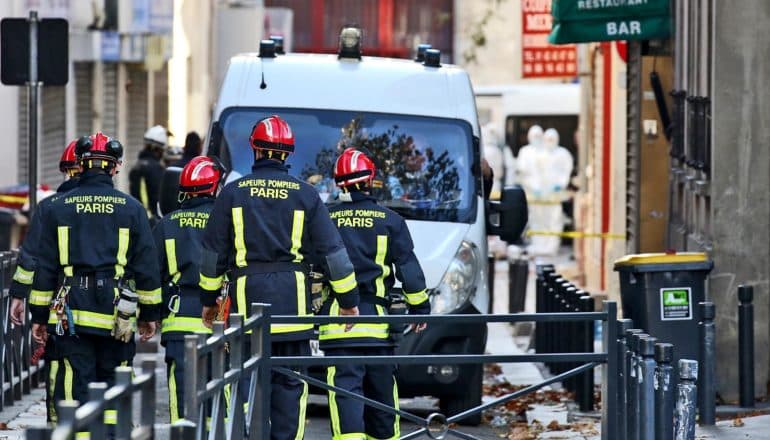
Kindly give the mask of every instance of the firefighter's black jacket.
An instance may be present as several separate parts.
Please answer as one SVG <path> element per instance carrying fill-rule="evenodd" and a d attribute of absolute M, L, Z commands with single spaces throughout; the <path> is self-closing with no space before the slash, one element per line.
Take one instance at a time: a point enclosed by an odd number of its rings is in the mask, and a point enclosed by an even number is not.
<path fill-rule="evenodd" d="M 310 313 L 309 284 L 306 280 L 307 271 L 304 266 L 309 255 L 320 256 L 329 274 L 330 282 L 343 307 L 348 308 L 359 305 L 355 274 L 341 238 L 317 192 L 313 187 L 289 175 L 284 164 L 268 159 L 262 159 L 255 162 L 251 173 L 227 185 L 217 199 L 204 235 L 200 283 L 202 290 L 202 302 L 206 305 L 214 305 L 227 270 L 231 270 L 230 280 L 235 282 L 233 303 L 238 311 L 248 315 L 247 305 L 253 302 L 272 303 L 271 313 L 275 315 L 305 315 Z M 306 339 L 312 334 L 312 324 L 295 325 L 272 325 L 274 339 Z"/>
<path fill-rule="evenodd" d="M 162 315 L 162 342 L 183 339 L 184 335 L 196 332 L 211 332 L 202 324 L 199 285 L 201 245 L 205 228 L 214 204 L 214 197 L 192 197 L 182 203 L 181 208 L 163 217 L 153 230 L 156 246 L 158 250 L 161 280 L 163 288 Z"/>
<path fill-rule="evenodd" d="M 57 189 L 55 194 L 48 197 L 40 201 L 32 217 L 17 260 L 17 266 L 9 292 L 11 296 L 22 299 L 27 299 L 33 282 L 37 261 L 35 256 L 38 249 L 42 223 L 41 219 L 45 217 L 44 213 L 48 208 L 51 203 L 65 193 L 75 188 L 78 183 L 79 178 L 70 178 L 62 183 Z"/>
<path fill-rule="evenodd" d="M 131 170 L 129 174 L 129 190 L 131 195 L 141 202 L 146 211 L 149 218 L 155 219 L 157 216 L 157 206 L 159 198 L 161 180 L 163 176 L 164 168 L 159 159 L 154 156 L 151 150 L 146 148 L 140 152 L 137 163 Z"/>
<path fill-rule="evenodd" d="M 361 298 L 358 312 L 362 315 L 382 315 L 387 313 L 386 296 L 394 284 L 396 277 L 401 283 L 402 291 L 411 314 L 429 314 L 430 308 L 424 274 L 413 250 L 413 242 L 405 221 L 400 215 L 385 207 L 378 205 L 375 199 L 361 192 L 348 193 L 351 200 L 330 207 L 330 217 L 338 228 L 354 266 Z M 357 324 L 349 331 L 345 332 L 343 325 L 320 325 L 319 339 L 323 347 L 388 345 L 388 324 Z M 322 311 L 334 316 L 338 314 L 339 309 L 335 301 L 328 301 Z"/>
<path fill-rule="evenodd" d="M 45 305 L 51 302 L 61 272 L 65 277 L 65 283 L 71 286 L 68 304 L 78 332 L 100 335 L 110 335 L 115 311 L 114 301 L 118 293 L 116 280 L 131 275 L 138 293 L 139 321 L 156 321 L 160 319 L 161 296 L 157 253 L 145 212 L 139 202 L 114 188 L 111 177 L 100 170 L 88 170 L 82 174 L 78 187 L 53 201 L 45 213 L 41 230 L 37 269 L 30 298 L 33 322 L 55 324 L 56 318 Z M 32 301 L 32 296 L 39 297 L 37 301 Z"/>

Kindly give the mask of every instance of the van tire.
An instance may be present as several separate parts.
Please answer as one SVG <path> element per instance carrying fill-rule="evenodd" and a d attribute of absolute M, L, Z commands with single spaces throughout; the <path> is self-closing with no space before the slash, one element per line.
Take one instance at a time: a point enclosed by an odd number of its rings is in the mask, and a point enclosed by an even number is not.
<path fill-rule="evenodd" d="M 445 416 L 450 417 L 471 408 L 481 405 L 482 399 L 482 365 L 477 365 L 474 371 L 471 385 L 465 394 L 458 396 L 444 397 L 440 398 L 439 403 L 440 410 Z M 458 421 L 458 423 L 467 426 L 478 426 L 482 421 L 482 413 L 476 413 Z"/>

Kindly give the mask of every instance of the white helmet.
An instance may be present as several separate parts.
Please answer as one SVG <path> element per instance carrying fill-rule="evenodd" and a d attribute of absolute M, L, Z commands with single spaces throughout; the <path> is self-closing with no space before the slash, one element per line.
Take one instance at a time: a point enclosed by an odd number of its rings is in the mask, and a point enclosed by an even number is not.
<path fill-rule="evenodd" d="M 559 144 L 560 139 L 559 134 L 557 130 L 553 128 L 548 128 L 545 132 L 543 138 L 543 143 L 545 147 L 552 148 L 556 148 Z"/>
<path fill-rule="evenodd" d="M 159 125 L 151 127 L 144 133 L 144 140 L 145 144 L 149 144 L 154 146 L 161 147 L 161 148 L 166 146 L 168 140 L 168 136 L 167 131 L 164 126 Z"/>
<path fill-rule="evenodd" d="M 537 125 L 534 125 L 529 128 L 528 132 L 527 137 L 529 144 L 534 145 L 538 145 L 542 143 L 544 134 L 541 126 Z"/>

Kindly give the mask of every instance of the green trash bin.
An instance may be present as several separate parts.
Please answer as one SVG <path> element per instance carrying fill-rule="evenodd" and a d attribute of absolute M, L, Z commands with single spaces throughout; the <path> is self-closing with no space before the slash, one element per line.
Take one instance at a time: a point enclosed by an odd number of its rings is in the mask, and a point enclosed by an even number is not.
<path fill-rule="evenodd" d="M 705 301 L 705 284 L 707 276 L 713 267 L 713 263 L 705 253 L 689 253 L 660 253 L 628 255 L 615 262 L 614 270 L 618 272 L 620 279 L 623 316 L 634 321 L 634 327 L 642 329 L 662 342 L 674 344 L 675 366 L 679 359 L 698 359 L 699 355 L 698 337 L 699 333 L 698 323 L 702 320 L 698 303 Z"/>

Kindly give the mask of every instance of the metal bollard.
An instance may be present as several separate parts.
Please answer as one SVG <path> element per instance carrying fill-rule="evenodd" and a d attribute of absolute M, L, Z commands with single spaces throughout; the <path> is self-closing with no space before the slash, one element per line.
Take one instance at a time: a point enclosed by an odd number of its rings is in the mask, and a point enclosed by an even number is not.
<path fill-rule="evenodd" d="M 580 410 L 584 412 L 592 411 L 594 408 L 594 375 L 592 370 L 588 370 L 577 377 L 577 400 Z M 583 327 L 582 337 L 579 338 L 583 344 L 580 352 L 591 353 L 594 351 L 594 321 L 587 321 L 582 323 Z M 585 312 L 593 312 L 595 308 L 593 297 L 586 295 L 580 297 L 580 311 Z M 576 293 L 586 293 L 580 290 Z"/>
<path fill-rule="evenodd" d="M 515 313 L 523 312 L 525 307 L 526 292 L 527 280 L 529 272 L 529 264 L 528 260 L 519 258 L 508 262 L 508 282 L 509 300 L 508 313 Z"/>
<path fill-rule="evenodd" d="M 679 374 L 679 383 L 677 387 L 677 398 L 674 425 L 674 436 L 675 440 L 691 440 L 695 438 L 695 425 L 697 396 L 698 362 L 693 360 L 681 359 L 678 364 Z"/>
<path fill-rule="evenodd" d="M 656 365 L 654 357 L 657 338 L 652 337 L 648 337 L 640 340 L 639 345 L 639 353 L 640 353 L 638 373 L 639 395 L 639 440 L 654 440 L 656 423 L 655 416 L 655 400 L 654 385 L 655 369 Z"/>
<path fill-rule="evenodd" d="M 487 278 L 487 283 L 489 303 L 488 308 L 490 314 L 494 314 L 494 301 L 495 297 L 494 292 L 494 283 L 496 269 L 495 265 L 496 259 L 493 254 L 488 255 Z"/>
<path fill-rule="evenodd" d="M 537 277 L 536 284 L 536 313 L 547 313 L 546 304 L 546 296 L 548 291 L 547 276 L 549 273 L 553 273 L 554 270 L 552 265 L 538 265 L 536 268 Z M 547 323 L 536 323 L 535 334 L 535 349 L 537 353 L 545 353 L 545 344 L 547 329 L 548 328 Z"/>
<path fill-rule="evenodd" d="M 698 304 L 701 309 L 701 315 L 703 320 L 700 324 L 700 376 L 698 382 L 699 393 L 698 408 L 700 425 L 715 425 L 715 400 L 716 396 L 715 385 L 715 340 L 716 336 L 714 320 L 715 314 L 715 305 L 711 302 L 702 302 Z"/>
<path fill-rule="evenodd" d="M 546 304 L 546 313 L 553 313 L 557 312 L 556 306 L 557 298 L 557 281 L 561 281 L 561 278 L 557 273 L 553 272 L 547 275 Z M 555 353 L 555 340 L 558 323 L 552 322 L 547 323 L 546 340 L 545 338 L 546 353 Z M 544 364 L 550 369 L 551 363 Z"/>
<path fill-rule="evenodd" d="M 628 440 L 639 440 L 639 386 L 638 379 L 639 351 L 640 339 L 650 336 L 645 333 L 633 333 L 630 338 L 630 352 L 629 377 L 627 381 L 627 401 L 628 405 L 627 410 L 628 423 L 627 426 Z"/>
<path fill-rule="evenodd" d="M 196 428 L 195 424 L 189 421 L 183 419 L 171 425 L 170 432 L 170 440 L 195 440 L 196 432 Z"/>
<path fill-rule="evenodd" d="M 625 360 L 628 347 L 626 339 L 626 335 L 633 325 L 633 321 L 629 319 L 620 319 L 617 324 L 617 345 L 618 359 L 617 361 L 619 373 L 619 383 L 617 395 L 618 421 L 618 431 L 624 434 L 627 432 L 626 409 L 626 380 L 628 376 L 627 367 Z"/>
<path fill-rule="evenodd" d="M 753 299 L 753 286 L 741 285 L 738 288 L 738 298 L 740 302 L 738 309 L 739 345 L 739 385 L 740 395 L 739 399 L 741 407 L 754 407 L 754 313 L 752 301 Z"/>
<path fill-rule="evenodd" d="M 565 323 L 565 342 L 564 351 L 572 353 L 580 352 L 582 347 L 581 338 L 582 322 L 569 322 Z M 565 312 L 580 312 L 579 300 L 574 296 L 578 289 L 570 285 L 564 288 L 564 300 Z M 577 376 L 573 376 L 564 380 L 564 384 L 565 388 L 573 393 L 577 391 Z M 562 368 L 566 371 L 579 366 L 573 362 L 568 363 L 562 363 Z"/>
<path fill-rule="evenodd" d="M 672 364 L 674 351 L 673 345 L 668 343 L 657 343 L 655 346 L 655 360 L 657 363 L 654 386 L 655 388 L 655 440 L 673 440 L 673 413 L 674 407 L 673 368 Z"/>

